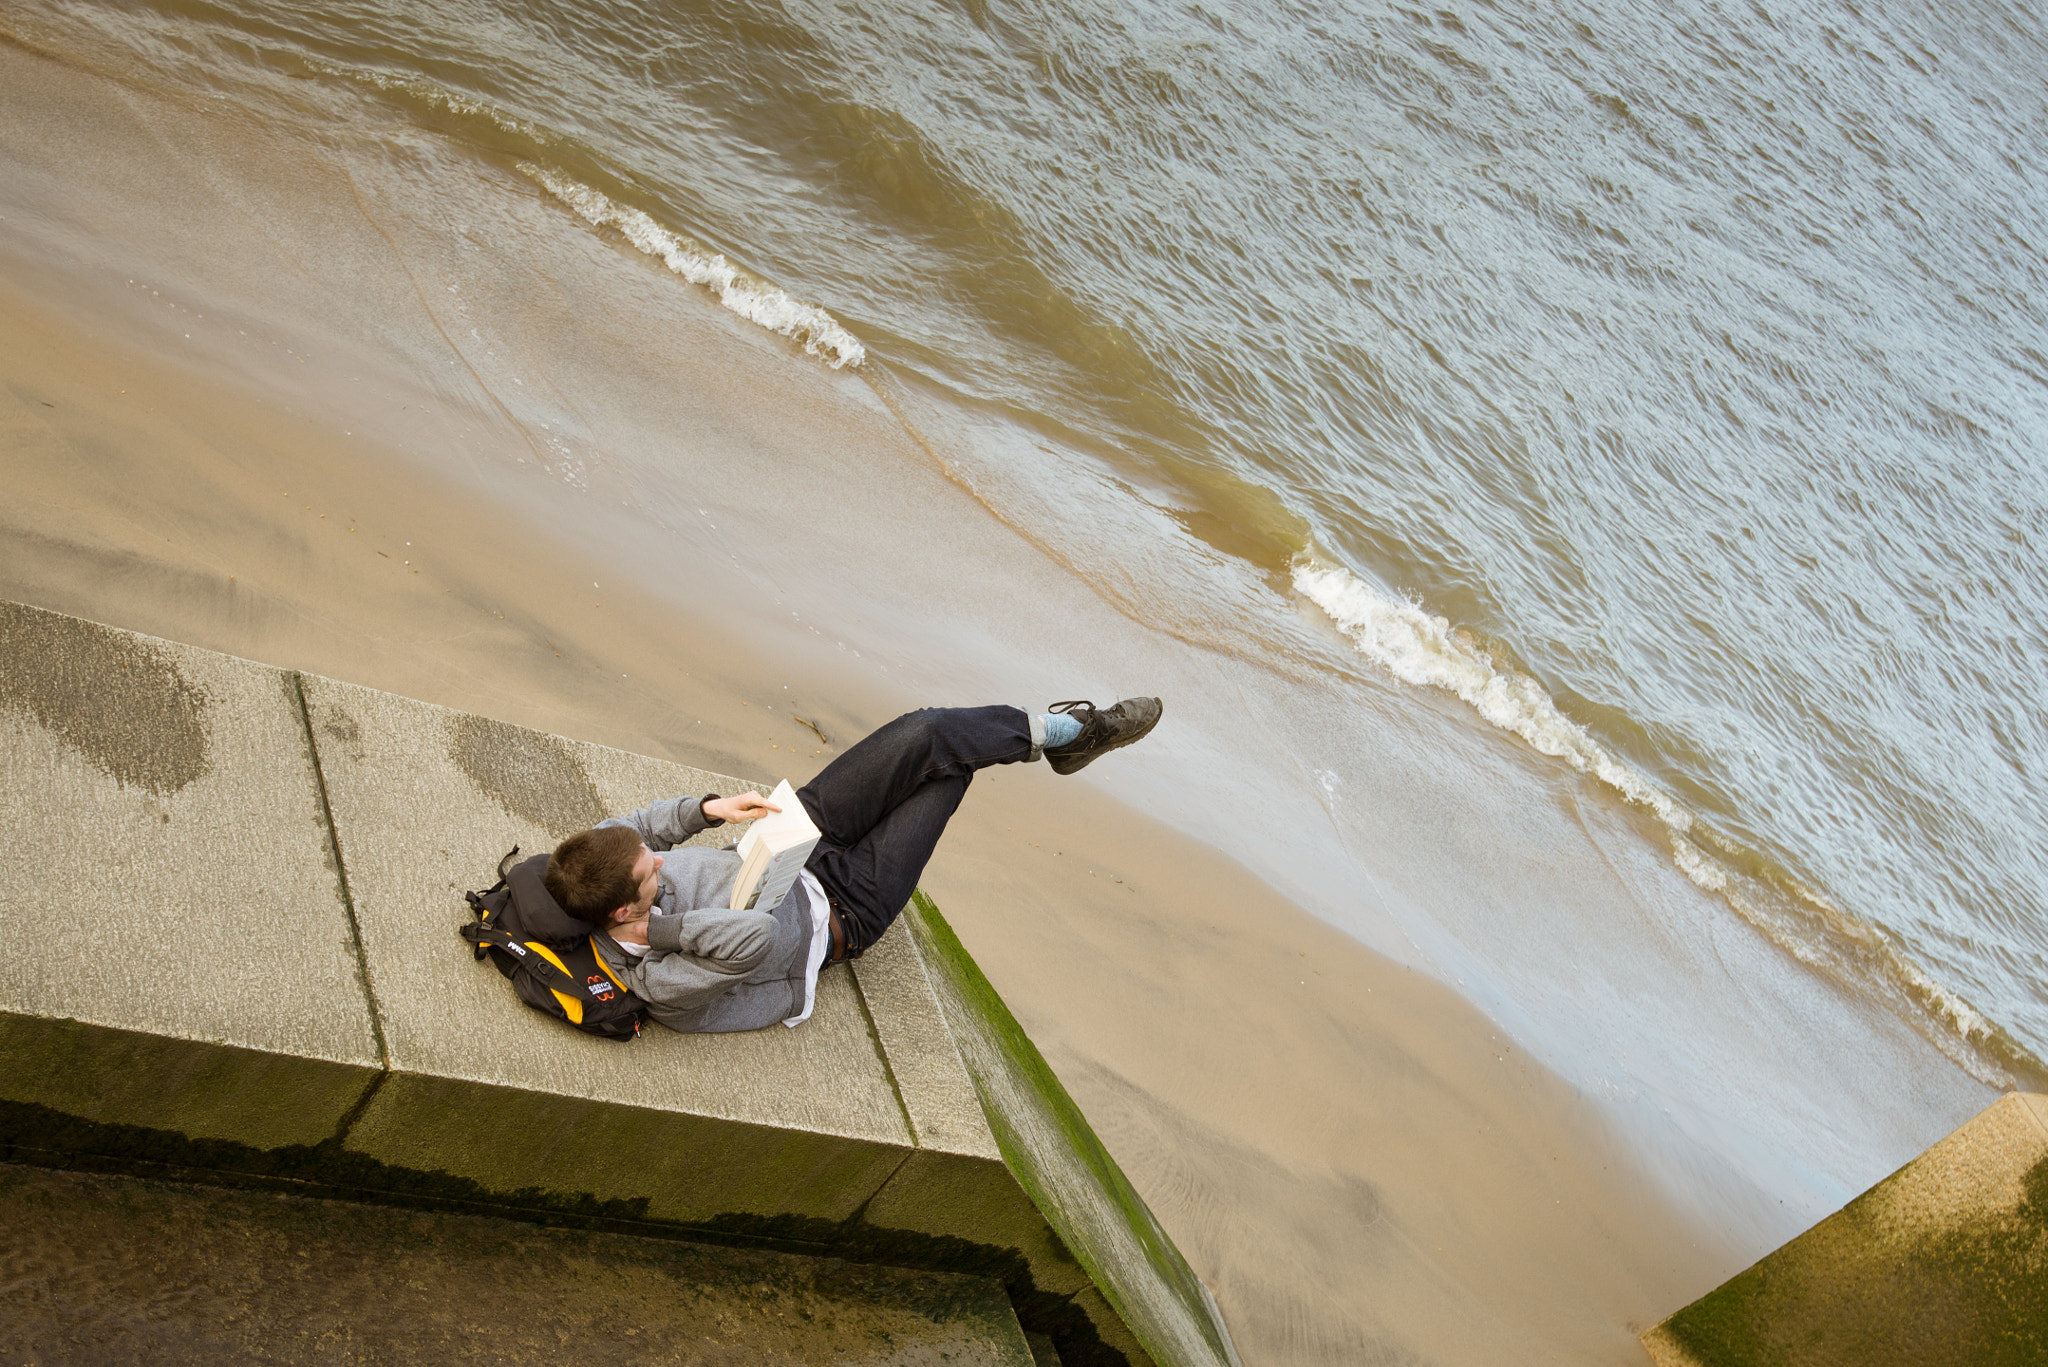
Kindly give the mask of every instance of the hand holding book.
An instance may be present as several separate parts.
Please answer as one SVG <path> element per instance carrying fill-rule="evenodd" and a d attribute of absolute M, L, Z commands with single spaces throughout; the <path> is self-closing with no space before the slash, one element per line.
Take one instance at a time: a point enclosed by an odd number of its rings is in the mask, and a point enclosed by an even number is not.
<path fill-rule="evenodd" d="M 701 808 L 704 815 L 712 820 L 726 822 L 745 822 L 780 812 L 783 808 L 773 804 L 758 793 L 751 790 L 732 797 L 716 797 L 705 801 Z"/>
<path fill-rule="evenodd" d="M 822 835 L 785 779 L 764 803 L 756 794 L 743 794 L 774 813 L 756 821 L 736 847 L 742 861 L 729 904 L 732 910 L 757 909 L 767 911 L 780 904 Z"/>

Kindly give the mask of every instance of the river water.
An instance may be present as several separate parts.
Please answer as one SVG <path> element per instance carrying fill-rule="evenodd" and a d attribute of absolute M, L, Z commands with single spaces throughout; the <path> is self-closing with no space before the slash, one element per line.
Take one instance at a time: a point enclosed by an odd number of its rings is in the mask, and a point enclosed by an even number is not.
<path fill-rule="evenodd" d="M 2048 507 L 2048 211 L 2042 200 L 2048 45 L 2034 13 L 2001 3 L 1573 3 L 1101 3 L 423 0 L 287 6 L 215 3 L 13 5 L 7 31 L 38 49 L 236 109 L 324 144 L 365 110 L 413 138 L 417 203 L 433 201 L 436 158 L 468 159 L 511 175 L 578 232 L 635 249 L 645 270 L 801 343 L 821 368 L 859 377 L 924 433 L 949 476 L 1125 617 L 1221 664 L 1283 676 L 1340 757 L 1346 710 L 1368 684 L 1586 776 L 1712 910 L 1759 929 L 1790 964 L 1902 1023 L 1991 1087 L 2048 1082 L 2042 878 Z M 1360 937 L 1423 962 L 1571 1066 L 1603 990 L 1455 915 L 1388 893 Z M 1304 765 L 1342 840 L 1364 841 L 1375 818 L 1346 803 L 1371 755 Z M 602 454 L 624 487 L 660 486 L 659 455 Z M 1346 925 L 1340 879 L 1301 878 L 1303 903 Z M 588 477 L 574 436 L 547 430 L 566 484 Z M 444 233 L 463 231 L 452 183 Z"/>

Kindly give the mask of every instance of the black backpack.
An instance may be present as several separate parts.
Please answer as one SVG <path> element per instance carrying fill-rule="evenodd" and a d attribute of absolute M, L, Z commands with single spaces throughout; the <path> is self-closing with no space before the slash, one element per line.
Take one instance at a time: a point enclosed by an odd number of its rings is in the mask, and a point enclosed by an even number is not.
<path fill-rule="evenodd" d="M 620 1040 L 636 1040 L 648 1006 L 611 973 L 596 951 L 588 925 L 562 911 L 542 882 L 550 857 L 544 853 L 513 864 L 519 851 L 516 845 L 498 864 L 498 880 L 489 890 L 464 894 L 476 918 L 458 929 L 461 937 L 473 946 L 475 959 L 489 958 L 527 1005 L 589 1033 Z"/>

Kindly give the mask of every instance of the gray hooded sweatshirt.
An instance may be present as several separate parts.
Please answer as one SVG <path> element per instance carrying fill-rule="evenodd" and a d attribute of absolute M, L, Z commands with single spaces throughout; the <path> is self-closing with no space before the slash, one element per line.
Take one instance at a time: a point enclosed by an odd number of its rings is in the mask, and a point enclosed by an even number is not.
<path fill-rule="evenodd" d="M 617 976 L 648 1005 L 653 1019 L 681 1032 L 727 1032 L 760 1029 L 803 1012 L 809 955 L 817 911 L 801 878 L 773 911 L 732 911 L 727 906 L 741 859 L 730 850 L 676 846 L 715 824 L 701 813 L 702 798 L 678 798 L 661 801 L 599 824 L 632 827 L 651 851 L 664 854 L 654 908 L 647 925 L 648 953 L 634 956 L 603 932 L 593 935 L 592 944 Z"/>

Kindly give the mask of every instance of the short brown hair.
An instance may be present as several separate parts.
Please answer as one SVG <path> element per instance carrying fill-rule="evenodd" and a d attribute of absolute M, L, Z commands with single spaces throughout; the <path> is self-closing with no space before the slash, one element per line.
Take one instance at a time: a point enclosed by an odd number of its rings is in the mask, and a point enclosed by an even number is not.
<path fill-rule="evenodd" d="M 596 827 L 568 838 L 555 849 L 543 878 L 546 889 L 565 913 L 599 927 L 606 926 L 613 911 L 636 902 L 640 886 L 632 874 L 644 846 L 641 836 L 629 826 Z"/>

